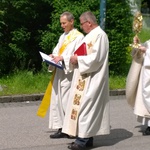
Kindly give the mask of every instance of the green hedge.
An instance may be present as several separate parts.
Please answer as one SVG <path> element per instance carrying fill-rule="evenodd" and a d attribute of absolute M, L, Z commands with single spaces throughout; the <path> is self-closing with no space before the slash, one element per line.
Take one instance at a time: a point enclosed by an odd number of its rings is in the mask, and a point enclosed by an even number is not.
<path fill-rule="evenodd" d="M 75 17 L 75 27 L 80 30 L 79 21 L 79 17 L 82 12 L 90 10 L 96 15 L 99 23 L 100 17 L 100 1 L 94 0 L 37 0 L 32 0 L 32 2 L 29 0 L 14 0 L 10 1 L 4 0 L 0 2 L 0 60 L 0 74 L 1 76 L 17 70 L 27 70 L 40 71 L 42 68 L 42 61 L 40 56 L 38 52 L 43 51 L 46 53 L 50 53 L 56 44 L 60 35 L 63 32 L 60 26 L 59 19 L 60 14 L 65 11 L 69 11 L 73 13 Z M 133 34 L 132 31 L 132 19 L 131 15 L 128 1 L 124 0 L 107 0 L 106 7 L 106 25 L 105 30 L 108 35 L 110 43 L 110 53 L 109 57 L 110 67 L 110 74 L 125 74 L 129 67 L 129 58 L 128 60 L 129 52 L 129 45 L 132 41 Z"/>

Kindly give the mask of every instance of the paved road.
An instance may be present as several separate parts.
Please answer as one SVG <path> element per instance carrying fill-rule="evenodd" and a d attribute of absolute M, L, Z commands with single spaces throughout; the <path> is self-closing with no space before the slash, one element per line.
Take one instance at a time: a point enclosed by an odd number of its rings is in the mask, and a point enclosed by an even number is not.
<path fill-rule="evenodd" d="M 36 116 L 36 112 L 39 105 L 40 101 L 26 101 L 28 102 L 4 103 L 0 103 L 0 116 L 1 114 L 0 121 L 0 150 L 68 150 L 67 144 L 75 140 L 72 139 L 49 139 L 49 135 L 55 131 L 53 131 L 48 129 L 48 115 L 44 118 L 40 118 Z M 150 150 L 150 136 L 142 136 L 140 123 L 137 122 L 135 117 L 133 114 L 132 110 L 128 105 L 125 99 L 125 96 L 110 96 L 110 109 L 111 115 L 110 113 L 111 123 L 111 131 L 110 135 L 103 136 L 99 136 L 95 137 L 94 143 L 94 147 L 92 150 Z"/>

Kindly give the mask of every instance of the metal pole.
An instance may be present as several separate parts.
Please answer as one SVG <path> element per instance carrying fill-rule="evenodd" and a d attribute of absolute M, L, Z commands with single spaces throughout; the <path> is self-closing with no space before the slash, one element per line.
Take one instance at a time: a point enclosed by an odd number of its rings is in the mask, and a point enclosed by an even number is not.
<path fill-rule="evenodd" d="M 106 15 L 106 0 L 100 0 L 100 25 L 103 30 L 105 29 L 105 25 Z"/>

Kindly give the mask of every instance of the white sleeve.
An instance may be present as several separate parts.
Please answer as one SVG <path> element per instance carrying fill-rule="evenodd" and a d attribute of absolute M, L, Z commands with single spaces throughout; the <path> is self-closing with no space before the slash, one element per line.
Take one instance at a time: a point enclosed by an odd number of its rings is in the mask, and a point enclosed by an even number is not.
<path fill-rule="evenodd" d="M 150 42 L 148 42 L 147 44 L 146 42 L 146 47 L 147 47 L 145 55 L 144 64 L 145 67 L 150 67 Z"/>
<path fill-rule="evenodd" d="M 74 70 L 74 66 L 70 63 L 70 58 L 73 54 L 74 56 L 74 53 L 77 48 L 81 43 L 81 42 L 84 37 L 85 36 L 81 35 L 79 36 L 73 41 L 68 45 L 65 51 L 62 56 L 63 56 L 64 59 L 65 71 L 66 74 L 73 71 Z"/>
<path fill-rule="evenodd" d="M 97 39 L 97 40 L 93 46 L 92 51 L 92 53 L 86 56 L 78 56 L 78 62 L 79 70 L 81 74 L 89 73 L 97 71 L 103 64 L 107 56 L 109 47 L 108 40 L 106 35 L 99 35 Z"/>

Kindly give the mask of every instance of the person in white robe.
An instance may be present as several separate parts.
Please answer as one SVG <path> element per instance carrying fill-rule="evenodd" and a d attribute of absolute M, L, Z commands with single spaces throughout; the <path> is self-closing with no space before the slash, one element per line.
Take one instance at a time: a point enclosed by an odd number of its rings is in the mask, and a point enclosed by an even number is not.
<path fill-rule="evenodd" d="M 144 115 L 143 119 L 143 123 L 147 125 L 147 129 L 143 132 L 143 135 L 150 135 L 150 40 L 148 40 L 148 41 L 144 43 L 145 55 L 144 63 L 143 66 L 144 66 L 143 73 L 143 91 L 142 89 L 143 95 L 143 99 L 145 107 L 146 108 L 148 113 Z"/>
<path fill-rule="evenodd" d="M 93 146 L 93 136 L 100 135 L 109 134 L 110 132 L 109 104 L 109 86 L 108 82 L 109 76 L 108 65 L 109 41 L 106 33 L 98 26 L 96 18 L 93 13 L 88 11 L 84 13 L 80 16 L 80 24 L 83 31 L 87 34 L 83 40 L 82 40 L 81 44 L 85 42 L 86 44 L 87 55 L 80 56 L 76 55 L 70 57 L 70 69 L 74 69 L 74 73 L 72 81 L 67 109 L 62 130 L 62 132 L 72 136 L 76 136 L 75 142 L 71 143 L 67 148 L 74 150 L 78 150 Z"/>
<path fill-rule="evenodd" d="M 60 15 L 60 22 L 61 26 L 64 31 L 64 32 L 60 37 L 58 43 L 51 54 L 49 56 L 53 58 L 54 63 L 62 62 L 64 68 L 62 71 L 61 69 L 51 65 L 49 67 L 49 71 L 54 73 L 53 74 L 52 78 L 48 86 L 43 99 L 37 113 L 37 115 L 41 117 L 45 117 L 47 110 L 50 109 L 49 117 L 49 129 L 54 129 L 59 130 L 55 133 L 50 135 L 50 138 L 60 138 L 69 137 L 68 135 L 61 132 L 63 124 L 66 108 L 68 101 L 68 97 L 70 90 L 71 83 L 73 72 L 68 69 L 70 64 L 69 63 L 70 57 L 74 52 L 81 40 L 83 39 L 84 35 L 76 29 L 74 27 L 74 16 L 69 12 L 65 12 Z M 50 108 L 49 107 L 50 104 Z"/>
<path fill-rule="evenodd" d="M 149 40 L 144 43 L 140 43 L 140 40 L 136 35 L 133 40 L 133 43 L 137 45 L 137 44 L 139 45 L 138 48 L 134 48 L 133 50 L 136 56 L 138 54 L 142 61 L 140 61 L 141 65 L 140 69 L 138 69 L 139 71 L 139 76 L 135 82 L 137 82 L 135 89 L 136 89 L 133 94 L 134 95 L 136 95 L 130 99 L 134 101 L 133 102 L 132 106 L 135 114 L 137 118 L 137 121 L 142 123 L 142 125 L 147 126 L 146 130 L 143 131 L 143 135 L 150 135 L 150 40 Z M 135 74 L 137 74 L 135 71 L 135 73 L 133 72 L 131 76 L 130 74 L 130 79 L 127 80 L 130 80 L 126 83 L 132 88 L 133 84 L 132 86 L 132 81 L 134 78 Z M 136 70 L 136 65 L 131 68 Z M 126 90 L 130 90 L 130 89 L 126 89 Z M 132 89 L 131 89 L 131 93 L 132 91 Z M 129 95 L 128 98 L 130 95 L 129 93 Z M 128 85 L 127 87 L 129 87 Z M 137 51 L 139 52 L 136 52 Z"/>

